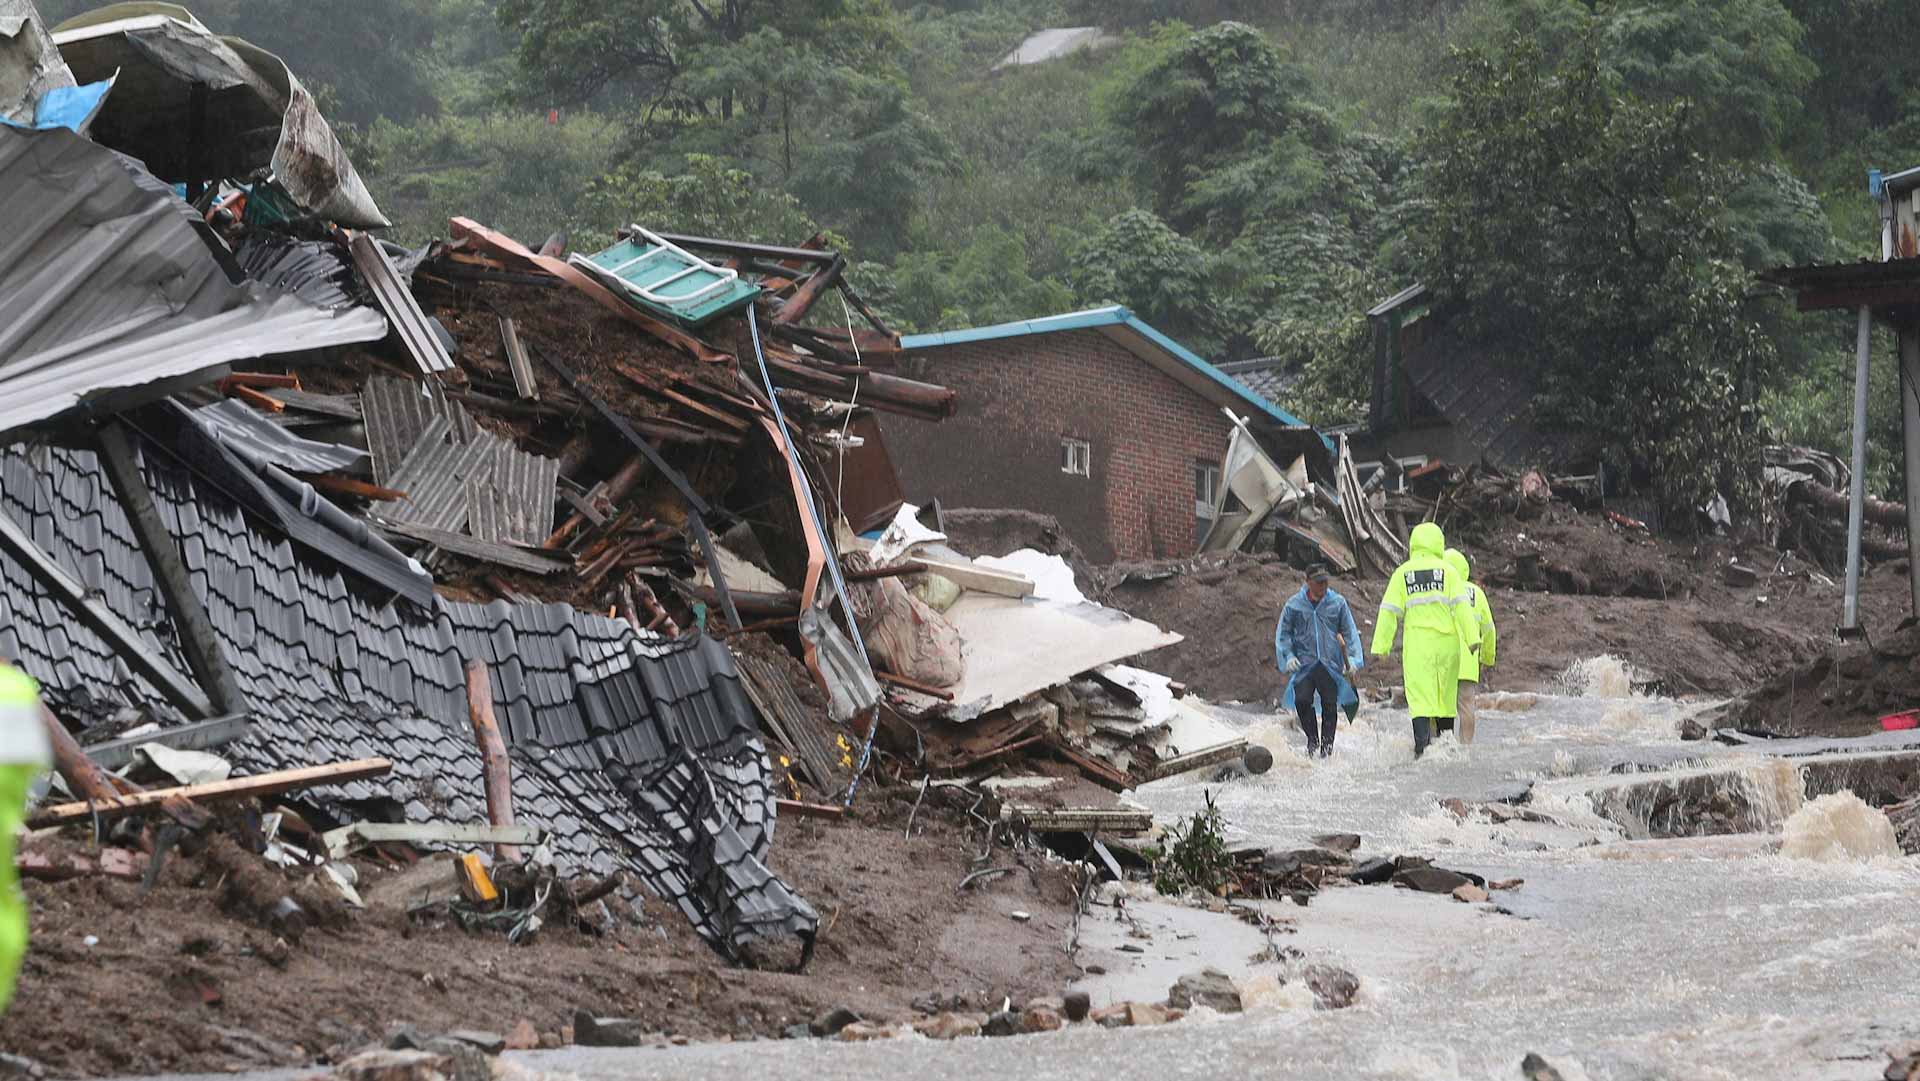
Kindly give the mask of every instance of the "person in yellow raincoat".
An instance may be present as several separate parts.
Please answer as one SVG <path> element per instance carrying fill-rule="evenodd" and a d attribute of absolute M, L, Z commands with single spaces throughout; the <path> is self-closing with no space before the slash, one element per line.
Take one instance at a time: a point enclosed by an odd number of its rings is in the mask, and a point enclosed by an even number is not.
<path fill-rule="evenodd" d="M 1404 621 L 1403 681 L 1412 722 L 1415 758 L 1422 756 L 1431 739 L 1435 720 L 1455 717 L 1461 651 L 1479 649 L 1480 633 L 1464 588 L 1464 576 L 1449 566 L 1444 556 L 1445 540 L 1439 525 L 1428 522 L 1416 526 L 1409 539 L 1410 558 L 1390 575 L 1380 606 L 1371 651 L 1378 658 L 1391 653 L 1396 632 Z"/>
<path fill-rule="evenodd" d="M 30 677 L 4 660 L 0 660 L 0 1014 L 4 1012 L 12 997 L 18 969 L 26 951 L 28 935 L 26 902 L 20 891 L 15 864 L 15 840 L 24 820 L 29 788 L 37 776 L 48 768 L 51 754 L 41 716 L 38 687 Z"/>
<path fill-rule="evenodd" d="M 1449 565 L 1464 583 L 1475 621 L 1479 629 L 1480 641 L 1478 652 L 1463 646 L 1460 655 L 1459 686 L 1457 694 L 1457 737 L 1463 746 L 1473 741 L 1476 721 L 1476 700 L 1482 669 L 1495 667 L 1497 634 L 1489 602 L 1483 589 L 1470 580 L 1470 564 L 1463 552 L 1449 547 L 1444 554 Z"/>

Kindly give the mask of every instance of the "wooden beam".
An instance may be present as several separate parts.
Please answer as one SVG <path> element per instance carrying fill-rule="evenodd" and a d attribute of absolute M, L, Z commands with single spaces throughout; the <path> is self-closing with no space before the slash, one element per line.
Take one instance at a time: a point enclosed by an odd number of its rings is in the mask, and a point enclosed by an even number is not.
<path fill-rule="evenodd" d="M 509 317 L 501 316 L 499 322 L 503 350 L 519 396 L 524 399 L 539 400 L 540 395 L 536 381 L 532 372 L 531 363 L 522 344 L 519 339 L 514 321 Z"/>
<path fill-rule="evenodd" d="M 839 819 L 844 817 L 844 808 L 836 805 L 824 805 L 783 798 L 777 798 L 776 803 L 776 814 L 782 816 L 813 817 L 831 819 Z"/>
<path fill-rule="evenodd" d="M 483 763 L 483 778 L 489 820 L 495 827 L 512 827 L 514 823 L 510 766 L 504 741 L 493 708 L 493 698 L 486 664 L 476 659 L 465 664 L 466 686 L 470 721 Z M 498 858 L 517 863 L 521 858 L 519 847 L 511 844 L 500 844 L 495 847 Z"/>
<path fill-rule="evenodd" d="M 1852 310 L 1863 306 L 1872 308 L 1876 318 L 1886 320 L 1890 308 L 1920 309 L 1920 283 L 1912 284 L 1872 286 L 1847 286 L 1798 290 L 1796 297 L 1796 307 L 1801 311 L 1840 309 Z"/>
<path fill-rule="evenodd" d="M 195 719 L 206 719 L 222 713 L 190 677 L 177 671 L 157 649 L 147 644 L 133 627 L 87 590 L 26 534 L 9 516 L 0 513 L 0 548 L 6 551 L 81 622 L 97 633 L 134 671 L 154 685 L 167 700 Z"/>
<path fill-rule="evenodd" d="M 1023 598 L 1035 593 L 1035 582 L 1027 576 L 981 567 L 971 564 L 960 564 L 909 556 L 905 562 L 920 572 L 936 574 L 947 578 L 964 588 L 1010 598 Z"/>
<path fill-rule="evenodd" d="M 321 836 L 331 859 L 342 859 L 360 844 L 370 845 L 393 842 L 410 843 L 438 843 L 456 845 L 494 844 L 504 846 L 537 845 L 543 836 L 537 827 L 520 825 L 502 827 L 494 825 L 433 822 L 421 823 L 387 823 L 359 822 L 328 831 Z"/>
<path fill-rule="evenodd" d="M 878 680 L 939 700 L 950 702 L 956 697 L 952 691 L 941 688 L 876 668 L 872 672 Z"/>
<path fill-rule="evenodd" d="M 205 802 L 264 797 L 325 784 L 337 784 L 384 775 L 392 770 L 392 762 L 384 758 L 370 758 L 334 764 L 286 770 L 204 784 L 151 790 L 89 805 L 85 802 L 58 804 L 44 809 L 27 820 L 29 828 L 38 829 L 89 820 L 96 814 L 103 819 L 156 810 L 168 799 L 179 797 Z"/>
<path fill-rule="evenodd" d="M 65 725 L 43 704 L 40 708 L 41 721 L 47 733 L 56 769 L 72 793 L 95 803 L 116 799 L 121 793 L 103 769 L 88 756 Z"/>
<path fill-rule="evenodd" d="M 797 323 L 805 318 L 823 294 L 839 279 L 846 265 L 844 258 L 836 256 L 834 260 L 808 278 L 779 308 L 772 316 L 773 322 L 781 324 Z"/>

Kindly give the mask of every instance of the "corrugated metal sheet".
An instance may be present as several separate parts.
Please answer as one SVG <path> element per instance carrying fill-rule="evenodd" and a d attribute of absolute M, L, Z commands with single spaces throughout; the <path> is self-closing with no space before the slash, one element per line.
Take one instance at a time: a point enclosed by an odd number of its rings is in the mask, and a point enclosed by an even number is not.
<path fill-rule="evenodd" d="M 1569 433 L 1544 426 L 1536 420 L 1532 406 L 1536 385 L 1532 373 L 1514 365 L 1503 363 L 1442 331 L 1409 354 L 1403 363 L 1412 386 L 1494 464 L 1518 468 L 1559 463 L 1579 454 L 1585 443 Z"/>
<path fill-rule="evenodd" d="M 454 438 L 463 443 L 471 440 L 479 429 L 464 407 L 446 397 L 443 390 L 435 384 L 402 379 L 376 376 L 364 383 L 361 392 L 361 407 L 364 415 L 376 482 L 387 487 L 398 487 L 390 482 L 405 458 L 415 446 L 433 418 L 438 417 L 448 420 Z"/>
<path fill-rule="evenodd" d="M 235 259 L 251 278 L 292 294 L 318 307 L 336 309 L 354 306 L 354 302 L 345 290 L 352 277 L 349 266 L 335 245 L 319 242 L 298 241 L 271 233 L 259 232 L 242 241 L 235 250 Z"/>
<path fill-rule="evenodd" d="M 378 339 L 386 334 L 386 320 L 364 307 L 331 312 L 268 286 L 243 281 L 236 265 L 210 247 L 189 207 L 138 165 L 64 129 L 30 132 L 0 129 L 0 276 L 0 432 L 53 417 L 105 390 L 138 386 L 203 371 L 232 361 Z"/>
<path fill-rule="evenodd" d="M 295 472 L 324 473 L 357 469 L 366 462 L 368 454 L 356 448 L 306 439 L 292 433 L 244 403 L 229 399 L 195 410 L 196 417 L 222 444 L 258 466 L 277 465 Z"/>
<path fill-rule="evenodd" d="M 431 376 L 454 369 L 454 363 L 406 284 L 380 245 L 370 234 L 362 233 L 355 236 L 350 245 L 355 266 L 392 322 L 403 346 L 413 358 L 424 374 Z"/>
<path fill-rule="evenodd" d="M 468 529 L 474 537 L 487 541 L 539 545 L 552 533 L 560 461 L 524 452 L 503 441 L 499 441 L 490 473 L 470 478 L 467 485 Z"/>

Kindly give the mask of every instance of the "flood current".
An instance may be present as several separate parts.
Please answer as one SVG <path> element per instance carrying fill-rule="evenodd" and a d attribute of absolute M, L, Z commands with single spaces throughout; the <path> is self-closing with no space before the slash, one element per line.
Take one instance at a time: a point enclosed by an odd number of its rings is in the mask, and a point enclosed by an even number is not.
<path fill-rule="evenodd" d="M 1275 752 L 1275 767 L 1262 777 L 1170 779 L 1136 793 L 1164 822 L 1216 802 L 1237 845 L 1298 846 L 1326 833 L 1359 833 L 1362 855 L 1422 855 L 1439 865 L 1524 884 L 1493 897 L 1507 912 L 1386 886 L 1327 888 L 1304 910 L 1282 901 L 1271 910 L 1293 921 L 1287 944 L 1360 976 L 1360 1001 L 1344 1011 L 1314 1010 L 1310 995 L 1287 992 L 1284 966 L 1257 966 L 1230 940 L 1232 918 L 1164 906 L 1196 959 L 1216 960 L 1254 992 L 1243 1016 L 1202 1015 L 1159 1029 L 1100 1030 L 1086 1025 L 1049 1035 L 936 1043 L 912 1036 L 862 1045 L 801 1041 L 618 1052 L 578 1050 L 533 1056 L 531 1066 L 590 1077 L 715 1079 L 761 1076 L 979 1081 L 986 1078 L 1320 1078 L 1519 1079 L 1525 1054 L 1540 1053 L 1569 1081 L 1589 1079 L 1863 1079 L 1881 1076 L 1887 1047 L 1920 1040 L 1920 863 L 1889 849 L 1872 811 L 1807 790 L 1803 766 L 1761 750 L 1680 741 L 1678 722 L 1698 705 L 1634 698 L 1623 672 L 1602 662 L 1574 670 L 1563 695 L 1489 696 L 1472 748 L 1445 739 L 1416 763 L 1405 713 L 1371 705 L 1341 731 L 1331 760 L 1307 761 L 1291 721 L 1255 712 L 1220 710 Z M 1438 801 L 1512 799 L 1531 786 L 1530 804 L 1551 821 L 1496 823 L 1480 812 L 1459 820 Z M 1685 837 L 1687 807 L 1707 807 L 1740 830 Z M 1097 1002 L 1132 994 L 1123 970 L 1089 983 Z M 1089 923 L 1113 917 L 1096 905 Z"/>

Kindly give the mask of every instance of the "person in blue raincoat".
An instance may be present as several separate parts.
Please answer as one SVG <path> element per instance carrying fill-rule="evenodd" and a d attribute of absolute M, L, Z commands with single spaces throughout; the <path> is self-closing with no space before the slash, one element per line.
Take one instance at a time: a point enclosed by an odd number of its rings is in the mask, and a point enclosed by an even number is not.
<path fill-rule="evenodd" d="M 1284 707 L 1295 709 L 1307 741 L 1309 757 L 1330 757 L 1333 748 L 1339 711 L 1345 710 L 1350 720 L 1358 709 L 1358 696 L 1345 674 L 1364 667 L 1359 632 L 1347 600 L 1330 586 L 1327 568 L 1317 565 L 1309 569 L 1305 584 L 1285 605 L 1277 625 L 1275 641 L 1277 665 L 1290 678 L 1283 699 Z M 1315 707 L 1317 698 L 1320 707 L 1316 724 Z"/>

